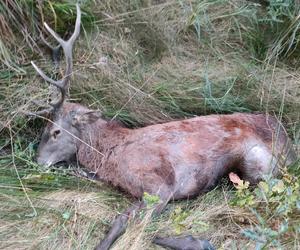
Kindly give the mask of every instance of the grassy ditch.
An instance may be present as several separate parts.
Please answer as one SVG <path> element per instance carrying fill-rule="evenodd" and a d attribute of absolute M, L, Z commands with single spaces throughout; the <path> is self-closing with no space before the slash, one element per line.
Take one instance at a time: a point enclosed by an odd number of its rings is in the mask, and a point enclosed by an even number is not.
<path fill-rule="evenodd" d="M 298 152 L 300 136 L 300 91 L 299 50 L 300 28 L 299 7 L 295 1 L 172 0 L 164 1 L 114 0 L 110 1 L 88 0 L 80 2 L 83 13 L 82 31 L 74 51 L 74 73 L 71 85 L 71 100 L 85 104 L 92 108 L 102 110 L 107 119 L 117 119 L 131 128 L 213 113 L 252 112 L 268 112 L 282 120 Z M 22 1 L 10 0 L 0 2 L 0 226 L 0 249 L 92 249 L 106 231 L 112 218 L 134 201 L 127 195 L 106 185 L 84 179 L 78 166 L 68 166 L 46 169 L 37 165 L 34 156 L 45 121 L 38 119 L 31 119 L 23 115 L 22 111 L 35 110 L 32 100 L 38 99 L 47 100 L 49 96 L 49 86 L 38 78 L 29 61 L 33 60 L 50 75 L 56 76 L 61 71 L 54 68 L 39 35 L 41 31 L 49 42 L 54 43 L 41 25 L 44 20 L 61 35 L 67 37 L 73 27 L 75 15 L 75 1 Z M 251 189 L 245 184 L 235 188 L 225 180 L 218 188 L 194 200 L 171 203 L 161 217 L 151 221 L 146 211 L 139 222 L 130 224 L 129 229 L 115 245 L 113 249 L 160 249 L 150 243 L 154 234 L 192 234 L 207 238 L 220 249 L 300 249 L 299 162 L 288 170 L 283 169 L 283 179 L 268 179 Z"/>

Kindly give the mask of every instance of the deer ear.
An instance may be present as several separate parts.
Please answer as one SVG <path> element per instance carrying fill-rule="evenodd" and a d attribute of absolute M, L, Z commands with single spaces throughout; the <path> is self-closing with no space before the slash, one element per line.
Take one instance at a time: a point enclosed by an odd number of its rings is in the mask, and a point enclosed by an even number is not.
<path fill-rule="evenodd" d="M 77 125 L 81 125 L 90 124 L 95 122 L 100 118 L 102 117 L 101 112 L 97 111 L 89 111 L 82 113 L 78 113 L 74 111 L 71 111 L 70 114 L 72 119 L 72 123 L 74 126 Z"/>

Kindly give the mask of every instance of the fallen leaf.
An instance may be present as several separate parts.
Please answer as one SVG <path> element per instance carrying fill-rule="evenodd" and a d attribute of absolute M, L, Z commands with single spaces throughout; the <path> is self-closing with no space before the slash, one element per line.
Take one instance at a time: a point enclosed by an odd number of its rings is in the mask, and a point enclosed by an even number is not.
<path fill-rule="evenodd" d="M 232 183 L 237 185 L 239 186 L 243 185 L 243 180 L 240 179 L 238 175 L 232 172 L 229 173 L 229 178 Z"/>

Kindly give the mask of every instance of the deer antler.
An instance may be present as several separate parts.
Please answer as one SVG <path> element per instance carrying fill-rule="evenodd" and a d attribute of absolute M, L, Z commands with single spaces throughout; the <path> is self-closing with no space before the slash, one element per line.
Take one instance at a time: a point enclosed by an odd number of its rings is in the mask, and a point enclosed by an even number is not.
<path fill-rule="evenodd" d="M 53 62 L 56 68 L 59 64 L 60 56 L 60 52 L 59 54 L 61 47 L 61 45 L 59 44 L 56 46 L 52 46 L 45 38 L 41 32 L 40 37 L 41 41 L 50 49 Z"/>
<path fill-rule="evenodd" d="M 63 78 L 59 80 L 54 80 L 49 77 L 31 60 L 31 63 L 40 76 L 45 80 L 59 89 L 61 93 L 61 95 L 58 101 L 54 103 L 50 103 L 50 108 L 36 112 L 37 113 L 29 113 L 32 115 L 36 114 L 39 115 L 43 115 L 55 111 L 59 109 L 63 103 L 67 94 L 68 85 L 70 81 L 72 73 L 73 62 L 72 57 L 72 52 L 73 46 L 75 41 L 79 35 L 80 31 L 81 17 L 81 13 L 80 9 L 79 4 L 76 4 L 77 15 L 76 20 L 75 28 L 73 33 L 71 37 L 66 41 L 64 40 L 44 22 L 44 25 L 48 32 L 57 40 L 59 44 L 63 49 L 66 60 L 66 65 L 65 74 Z"/>

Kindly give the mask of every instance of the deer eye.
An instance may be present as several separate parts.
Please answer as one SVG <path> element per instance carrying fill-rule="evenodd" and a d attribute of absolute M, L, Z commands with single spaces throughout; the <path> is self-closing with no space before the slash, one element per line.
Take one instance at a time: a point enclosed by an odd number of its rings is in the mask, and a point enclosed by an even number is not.
<path fill-rule="evenodd" d="M 53 131 L 52 135 L 54 139 L 57 139 L 57 136 L 62 132 L 60 130 L 57 130 Z"/>

